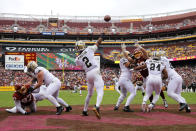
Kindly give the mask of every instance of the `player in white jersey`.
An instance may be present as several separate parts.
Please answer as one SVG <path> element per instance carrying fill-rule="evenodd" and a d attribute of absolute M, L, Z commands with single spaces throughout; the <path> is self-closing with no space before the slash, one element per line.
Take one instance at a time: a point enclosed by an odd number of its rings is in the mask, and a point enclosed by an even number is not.
<path fill-rule="evenodd" d="M 35 78 L 29 83 L 28 84 L 28 85 L 32 85 L 32 83 L 36 77 L 37 81 L 37 84 L 36 84 L 30 88 L 29 89 L 29 93 L 30 93 L 34 90 L 35 90 L 44 84 L 45 86 L 46 84 L 46 91 L 42 94 L 44 98 L 48 99 L 52 104 L 56 106 L 57 110 L 56 114 L 59 115 L 61 114 L 64 108 L 63 107 L 63 106 L 66 107 L 66 111 L 68 111 L 72 110 L 72 107 L 67 104 L 62 98 L 59 98 L 59 92 L 61 85 L 61 81 L 46 69 L 43 67 L 39 67 L 35 61 L 30 61 L 27 66 L 28 72 L 31 72 L 35 74 Z"/>
<path fill-rule="evenodd" d="M 175 71 L 170 62 L 166 57 L 161 57 L 161 60 L 165 63 L 167 72 L 168 72 L 168 78 L 169 82 L 167 88 L 167 92 L 168 96 L 169 96 L 178 102 L 180 105 L 179 111 L 181 111 L 185 109 L 187 113 L 188 112 L 191 112 L 190 108 L 187 103 L 185 99 L 181 96 L 182 88 L 182 81 L 183 81 L 181 76 Z"/>
<path fill-rule="evenodd" d="M 160 59 L 160 53 L 156 51 L 152 52 L 152 58 L 146 60 L 146 66 L 148 69 L 149 74 L 147 78 L 146 85 L 146 93 L 143 99 L 142 106 L 142 111 L 145 112 L 146 110 L 146 103 L 150 96 L 152 95 L 153 91 L 155 91 L 155 96 L 154 96 L 152 101 L 148 106 L 147 110 L 148 112 L 152 110 L 152 109 L 155 105 L 155 104 L 159 98 L 160 92 L 161 92 L 162 84 L 162 72 L 163 74 L 163 79 L 167 78 L 167 71 L 166 71 L 164 63 Z"/>
<path fill-rule="evenodd" d="M 104 91 L 104 82 L 100 73 L 100 70 L 98 64 L 95 59 L 94 56 L 95 51 L 98 49 L 99 44 L 103 43 L 102 42 L 102 38 L 99 38 L 95 45 L 91 46 L 85 47 L 85 43 L 81 41 L 77 41 L 75 45 L 75 47 L 79 54 L 78 55 L 75 60 L 75 61 L 77 65 L 82 67 L 84 70 L 86 74 L 87 83 L 88 89 L 88 93 L 86 97 L 84 108 L 82 114 L 84 116 L 88 116 L 88 112 L 87 114 L 89 102 L 93 94 L 94 88 L 95 86 L 97 94 L 97 99 L 95 107 L 93 109 L 98 119 L 101 119 L 100 110 L 100 105 L 103 97 Z"/>
<path fill-rule="evenodd" d="M 120 58 L 120 62 L 119 66 L 120 64 L 121 73 L 118 84 L 120 86 L 121 92 L 120 96 L 119 97 L 115 107 L 114 110 L 118 110 L 118 109 L 120 105 L 126 97 L 128 92 L 130 92 L 130 93 L 129 97 L 128 97 L 124 107 L 123 110 L 123 111 L 128 112 L 133 112 L 133 110 L 131 110 L 129 106 L 131 102 L 134 98 L 136 94 L 136 91 L 133 84 L 132 83 L 131 79 L 132 75 L 132 71 L 130 71 L 130 62 L 126 59 L 124 55 L 123 54 L 121 60 Z M 125 51 L 125 53 L 130 53 L 127 51 Z"/>

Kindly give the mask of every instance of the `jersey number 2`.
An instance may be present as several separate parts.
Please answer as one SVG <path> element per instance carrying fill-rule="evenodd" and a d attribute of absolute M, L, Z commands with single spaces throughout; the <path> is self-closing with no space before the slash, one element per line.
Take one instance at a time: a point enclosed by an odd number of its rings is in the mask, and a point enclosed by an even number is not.
<path fill-rule="evenodd" d="M 92 64 L 90 63 L 88 58 L 87 57 L 83 57 L 82 61 L 85 62 L 86 67 L 88 68 L 92 66 Z"/>

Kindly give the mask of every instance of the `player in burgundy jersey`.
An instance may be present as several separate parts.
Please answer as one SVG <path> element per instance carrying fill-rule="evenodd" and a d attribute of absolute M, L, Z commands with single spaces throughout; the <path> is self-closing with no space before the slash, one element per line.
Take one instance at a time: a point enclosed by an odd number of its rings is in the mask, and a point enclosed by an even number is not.
<path fill-rule="evenodd" d="M 14 92 L 13 97 L 15 104 L 17 112 L 19 112 L 25 115 L 29 114 L 31 112 L 34 112 L 36 111 L 36 106 L 33 95 L 28 93 L 28 89 L 30 86 L 19 85 L 15 85 L 15 88 L 16 92 Z M 27 112 L 25 109 L 27 107 L 29 107 L 30 111 L 30 112 Z"/>

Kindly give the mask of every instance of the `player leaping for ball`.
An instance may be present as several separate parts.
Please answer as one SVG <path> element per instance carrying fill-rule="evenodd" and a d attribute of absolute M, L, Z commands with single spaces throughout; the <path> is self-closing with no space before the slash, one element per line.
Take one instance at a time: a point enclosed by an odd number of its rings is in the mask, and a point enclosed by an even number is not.
<path fill-rule="evenodd" d="M 88 88 L 88 93 L 86 97 L 84 108 L 82 114 L 84 116 L 88 116 L 88 112 L 87 114 L 89 102 L 93 94 L 94 88 L 95 86 L 97 94 L 97 99 L 95 107 L 93 109 L 98 119 L 101 119 L 100 110 L 100 105 L 103 97 L 104 91 L 104 82 L 100 73 L 100 70 L 98 64 L 95 59 L 94 56 L 95 51 L 99 48 L 98 47 L 102 42 L 102 38 L 99 38 L 94 46 L 90 46 L 86 47 L 84 42 L 82 41 L 77 41 L 75 44 L 75 49 L 77 50 L 78 54 L 78 55 L 75 60 L 75 61 L 77 65 L 82 67 L 82 69 L 84 69 L 86 73 L 87 84 Z"/>
<path fill-rule="evenodd" d="M 167 71 L 166 71 L 164 62 L 161 60 L 160 53 L 156 51 L 155 50 L 152 54 L 151 58 L 147 59 L 143 67 L 141 65 L 140 68 L 147 68 L 149 73 L 148 78 L 147 76 L 146 87 L 146 93 L 143 99 L 142 107 L 142 111 L 145 112 L 146 110 L 146 103 L 150 96 L 152 95 L 153 91 L 155 91 L 155 96 L 154 96 L 152 101 L 150 105 L 148 105 L 147 111 L 150 112 L 153 108 L 155 105 L 155 104 L 159 98 L 160 92 L 161 92 L 162 84 L 162 79 L 166 79 L 168 78 Z M 162 75 L 163 73 L 163 77 Z"/>
<path fill-rule="evenodd" d="M 146 60 L 149 58 L 147 51 L 142 47 L 140 46 L 138 42 L 135 42 L 135 45 L 133 46 L 137 47 L 134 51 L 134 55 L 132 57 L 133 60 L 134 58 L 135 68 L 133 69 L 138 70 L 138 68 L 140 68 L 140 66 L 144 65 Z M 146 68 L 142 69 L 141 68 L 139 71 L 143 78 L 143 84 L 145 88 L 146 85 L 146 79 L 149 73 L 148 74 L 148 69 Z M 167 102 L 165 98 L 165 96 L 162 90 L 160 94 L 160 95 L 163 101 L 164 105 L 165 108 L 169 107 L 168 106 Z M 153 96 L 153 95 L 149 98 L 150 102 L 152 102 Z"/>

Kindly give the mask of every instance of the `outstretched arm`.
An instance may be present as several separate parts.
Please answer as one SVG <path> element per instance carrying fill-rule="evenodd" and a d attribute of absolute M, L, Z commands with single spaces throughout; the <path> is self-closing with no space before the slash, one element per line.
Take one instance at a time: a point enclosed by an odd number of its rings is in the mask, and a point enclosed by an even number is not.
<path fill-rule="evenodd" d="M 128 55 L 131 54 L 126 50 L 126 46 L 123 42 L 123 44 L 121 44 L 121 47 L 124 57 L 131 63 L 135 62 L 134 61 L 134 59 Z"/>
<path fill-rule="evenodd" d="M 147 59 L 149 58 L 148 55 L 147 51 L 140 45 L 139 44 L 137 41 L 134 46 L 138 48 L 142 51 L 143 55 L 144 58 Z"/>
<path fill-rule="evenodd" d="M 101 43 L 102 43 L 103 39 L 100 37 L 99 37 L 95 45 L 96 45 L 98 48 Z"/>

